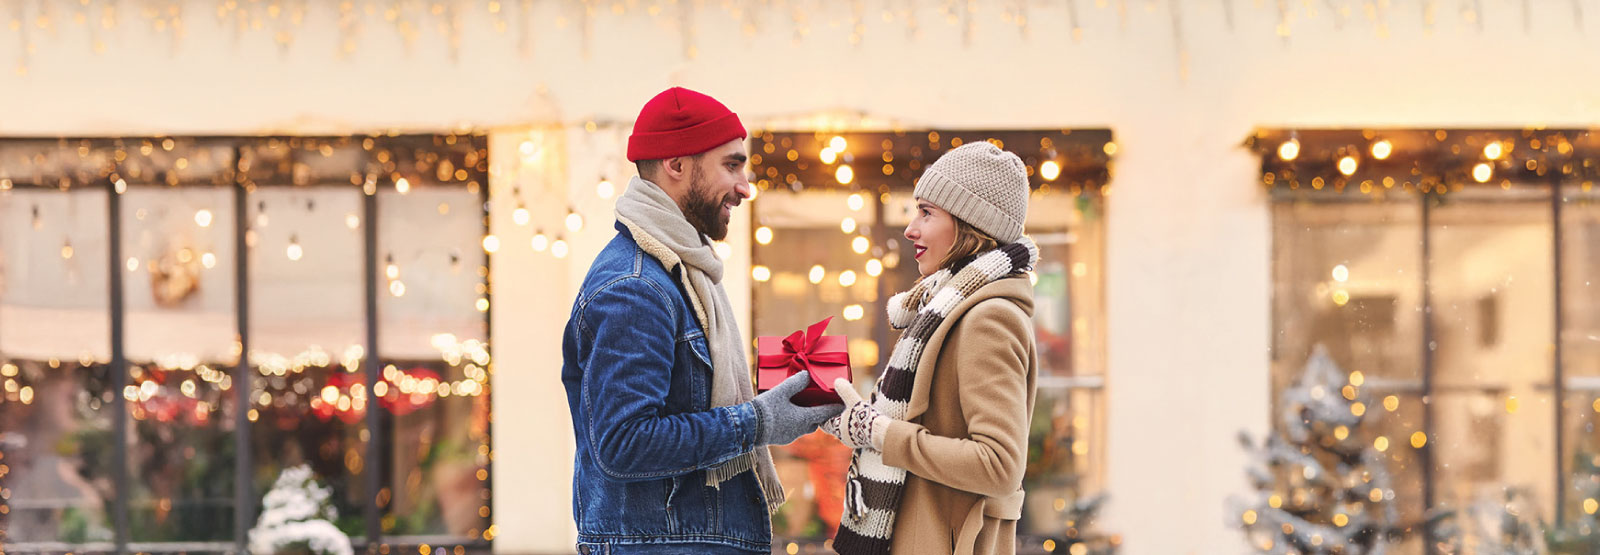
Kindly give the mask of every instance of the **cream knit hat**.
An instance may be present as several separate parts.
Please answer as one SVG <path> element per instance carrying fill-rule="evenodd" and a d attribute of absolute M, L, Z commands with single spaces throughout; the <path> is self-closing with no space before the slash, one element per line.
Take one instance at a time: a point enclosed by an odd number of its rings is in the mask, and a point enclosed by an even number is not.
<path fill-rule="evenodd" d="M 950 150 L 929 166 L 915 186 L 913 197 L 928 201 L 993 237 L 1002 244 L 1014 243 L 1023 234 L 1029 199 L 1029 181 L 1024 163 L 1015 154 L 1005 151 L 986 141 L 975 141 Z"/>

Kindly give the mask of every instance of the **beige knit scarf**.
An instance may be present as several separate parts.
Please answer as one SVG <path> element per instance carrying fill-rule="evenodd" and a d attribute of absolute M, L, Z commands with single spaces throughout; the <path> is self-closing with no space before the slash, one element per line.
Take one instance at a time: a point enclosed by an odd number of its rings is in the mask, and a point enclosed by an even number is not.
<path fill-rule="evenodd" d="M 683 271 L 677 273 L 687 291 L 697 319 L 708 338 L 713 368 L 711 404 L 714 408 L 748 403 L 754 396 L 750 370 L 745 354 L 745 346 L 726 293 L 721 284 L 724 269 L 709 240 L 688 222 L 676 202 L 654 183 L 635 176 L 616 204 L 616 216 L 646 253 L 660 261 L 670 272 L 681 264 Z M 753 450 L 706 471 L 708 486 L 715 486 L 745 471 L 754 469 L 770 511 L 775 511 L 786 499 L 768 448 L 761 446 Z"/>

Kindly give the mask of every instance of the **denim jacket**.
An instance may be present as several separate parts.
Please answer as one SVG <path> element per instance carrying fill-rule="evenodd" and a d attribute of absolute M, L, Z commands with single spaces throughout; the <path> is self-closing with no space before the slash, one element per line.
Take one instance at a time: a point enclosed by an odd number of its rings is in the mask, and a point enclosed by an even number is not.
<path fill-rule="evenodd" d="M 763 494 L 753 471 L 742 473 L 716 487 L 706 486 L 706 470 L 755 449 L 757 419 L 751 404 L 711 408 L 712 368 L 707 340 L 678 277 L 681 266 L 669 269 L 643 251 L 624 226 L 617 224 L 618 234 L 598 255 L 583 282 L 564 333 L 562 376 L 576 439 L 572 501 L 580 553 L 770 553 L 771 527 Z"/>

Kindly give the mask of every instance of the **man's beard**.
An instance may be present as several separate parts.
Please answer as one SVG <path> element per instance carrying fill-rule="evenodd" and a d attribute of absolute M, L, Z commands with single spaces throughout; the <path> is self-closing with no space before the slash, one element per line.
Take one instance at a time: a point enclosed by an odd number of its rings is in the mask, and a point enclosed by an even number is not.
<path fill-rule="evenodd" d="M 691 169 L 689 188 L 682 207 L 686 220 L 698 231 L 715 241 L 721 241 L 727 237 L 729 222 L 721 218 L 721 210 L 724 204 L 736 204 L 738 199 L 734 194 L 715 199 L 710 187 L 705 184 L 699 168 Z"/>

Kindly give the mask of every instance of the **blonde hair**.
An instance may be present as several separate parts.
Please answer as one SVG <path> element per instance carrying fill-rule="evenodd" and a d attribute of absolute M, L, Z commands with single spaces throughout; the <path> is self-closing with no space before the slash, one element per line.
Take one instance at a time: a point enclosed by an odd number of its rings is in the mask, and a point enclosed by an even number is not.
<path fill-rule="evenodd" d="M 964 221 L 951 215 L 956 224 L 956 237 L 945 257 L 940 263 L 939 268 L 942 269 L 951 267 L 957 262 L 968 257 L 997 248 L 999 244 L 998 240 Z"/>

